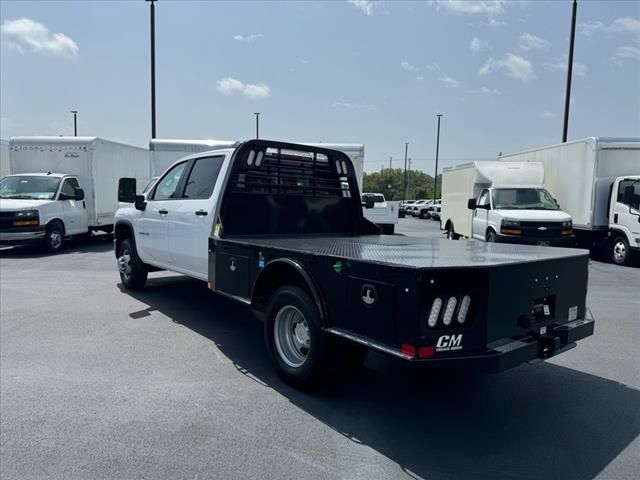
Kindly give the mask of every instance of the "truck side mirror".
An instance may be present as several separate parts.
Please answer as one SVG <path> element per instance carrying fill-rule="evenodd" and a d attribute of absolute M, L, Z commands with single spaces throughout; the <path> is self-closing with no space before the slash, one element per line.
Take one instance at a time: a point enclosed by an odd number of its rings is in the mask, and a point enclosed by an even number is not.
<path fill-rule="evenodd" d="M 477 206 L 477 203 L 475 198 L 472 198 L 468 200 L 468 209 L 473 210 L 475 210 Z"/>
<path fill-rule="evenodd" d="M 84 200 L 85 196 L 85 193 L 83 189 L 81 188 L 75 188 L 75 200 L 80 201 Z"/>
<path fill-rule="evenodd" d="M 143 211 L 146 209 L 146 203 L 144 195 L 135 195 L 134 205 L 136 209 Z"/>
<path fill-rule="evenodd" d="M 374 197 L 368 196 L 366 197 L 365 198 L 365 202 L 364 200 L 363 205 L 366 209 L 370 209 L 375 207 L 375 201 Z"/>
<path fill-rule="evenodd" d="M 118 184 L 118 201 L 126 203 L 134 203 L 136 200 L 136 178 L 120 178 Z"/>

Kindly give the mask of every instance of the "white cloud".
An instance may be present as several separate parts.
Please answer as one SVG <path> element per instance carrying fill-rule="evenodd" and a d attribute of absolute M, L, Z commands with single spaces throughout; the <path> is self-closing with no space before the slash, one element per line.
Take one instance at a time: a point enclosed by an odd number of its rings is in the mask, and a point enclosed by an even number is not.
<path fill-rule="evenodd" d="M 374 107 L 372 105 L 365 103 L 360 103 L 348 101 L 344 99 L 341 99 L 333 102 L 332 107 L 338 109 L 361 110 L 370 110 Z"/>
<path fill-rule="evenodd" d="M 377 7 L 379 3 L 378 1 L 366 0 L 346 0 L 351 4 L 358 9 L 363 13 L 368 16 L 370 16 L 374 14 Z"/>
<path fill-rule="evenodd" d="M 446 88 L 457 89 L 461 88 L 462 84 L 458 81 L 450 77 L 446 76 L 444 77 L 439 78 L 439 80 Z"/>
<path fill-rule="evenodd" d="M 528 33 L 523 33 L 519 38 L 518 44 L 521 49 L 525 50 L 548 49 L 550 46 L 550 42 L 542 38 Z"/>
<path fill-rule="evenodd" d="M 471 42 L 469 47 L 472 52 L 475 53 L 482 51 L 482 50 L 489 49 L 489 44 L 485 41 L 478 39 L 480 38 L 474 37 Z"/>
<path fill-rule="evenodd" d="M 566 72 L 567 68 L 567 58 L 565 55 L 564 57 L 555 59 L 549 62 L 543 63 L 543 67 L 548 70 L 557 70 Z M 573 74 L 577 76 L 582 77 L 586 76 L 588 72 L 588 67 L 585 65 L 574 61 L 573 68 Z"/>
<path fill-rule="evenodd" d="M 239 34 L 235 35 L 232 36 L 232 39 L 242 42 L 250 43 L 260 38 L 264 38 L 264 35 L 259 33 L 253 33 L 249 35 L 245 37 L 245 36 Z"/>
<path fill-rule="evenodd" d="M 237 79 L 226 77 L 217 81 L 216 89 L 221 93 L 227 96 L 230 96 L 239 93 L 250 99 L 267 98 L 271 96 L 271 91 L 269 86 L 263 83 L 253 84 L 246 84 Z"/>
<path fill-rule="evenodd" d="M 470 1 L 450 0 L 434 1 L 438 10 L 442 9 L 449 12 L 457 14 L 478 14 L 492 16 L 504 13 L 505 0 L 485 1 Z"/>
<path fill-rule="evenodd" d="M 577 24 L 578 31 L 583 35 L 590 36 L 599 31 L 606 33 L 629 33 L 637 35 L 640 35 L 640 20 L 630 17 L 619 17 L 611 23 L 607 25 L 600 21 L 590 22 L 581 22 Z"/>
<path fill-rule="evenodd" d="M 501 93 L 496 89 L 492 89 L 485 87 L 481 87 L 480 92 L 486 95 L 498 95 Z"/>
<path fill-rule="evenodd" d="M 545 110 L 539 114 L 542 119 L 553 119 L 557 117 L 558 116 L 554 113 L 547 110 Z"/>
<path fill-rule="evenodd" d="M 5 20 L 0 27 L 2 38 L 8 46 L 22 53 L 27 49 L 33 52 L 68 57 L 74 57 L 78 55 L 79 48 L 75 41 L 63 33 L 54 33 L 49 31 L 47 27 L 40 23 L 27 18 L 13 20 Z"/>
<path fill-rule="evenodd" d="M 411 72 L 418 70 L 416 69 L 418 68 L 406 61 L 402 61 L 400 64 L 400 67 L 405 70 Z"/>
<path fill-rule="evenodd" d="M 481 75 L 485 75 L 495 71 L 499 71 L 510 77 L 514 78 L 526 83 L 535 78 L 532 65 L 529 61 L 520 56 L 509 53 L 504 59 L 499 60 L 495 60 L 489 57 L 484 65 L 479 72 Z"/>
<path fill-rule="evenodd" d="M 611 60 L 615 65 L 620 66 L 624 65 L 625 60 L 640 60 L 640 48 L 633 46 L 623 46 L 618 48 L 615 53 Z"/>
<path fill-rule="evenodd" d="M 441 70 L 439 64 L 438 64 L 434 62 L 426 66 L 427 70 L 434 72 L 438 72 Z"/>
<path fill-rule="evenodd" d="M 416 81 L 424 81 L 424 77 L 422 76 L 417 76 L 416 79 Z"/>

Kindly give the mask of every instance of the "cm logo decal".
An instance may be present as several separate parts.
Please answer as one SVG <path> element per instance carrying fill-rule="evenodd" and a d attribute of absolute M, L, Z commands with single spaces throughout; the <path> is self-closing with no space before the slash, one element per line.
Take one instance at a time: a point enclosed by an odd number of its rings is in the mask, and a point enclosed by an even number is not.
<path fill-rule="evenodd" d="M 457 335 L 443 335 L 439 337 L 436 346 L 436 351 L 442 352 L 445 351 L 453 351 L 462 349 L 462 344 L 463 334 L 459 334 Z"/>

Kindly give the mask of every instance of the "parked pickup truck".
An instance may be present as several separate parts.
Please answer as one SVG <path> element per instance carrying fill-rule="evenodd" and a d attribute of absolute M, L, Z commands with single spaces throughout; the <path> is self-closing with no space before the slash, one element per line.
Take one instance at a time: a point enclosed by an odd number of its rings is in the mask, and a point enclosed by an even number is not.
<path fill-rule="evenodd" d="M 209 289 L 251 306 L 264 321 L 265 343 L 276 369 L 285 381 L 299 387 L 312 387 L 362 362 L 369 348 L 421 366 L 454 367 L 495 372 L 559 354 L 593 333 L 594 321 L 587 316 L 586 301 L 588 252 L 572 249 L 531 247 L 477 242 L 381 235 L 380 228 L 364 218 L 353 165 L 345 154 L 324 148 L 253 139 L 233 149 L 199 153 L 182 159 L 169 168 L 144 196 L 136 195 L 135 179 L 120 179 L 118 200 L 129 204 L 116 212 L 115 251 L 121 280 L 126 290 L 143 288 L 149 271 L 166 268 L 208 282 Z"/>

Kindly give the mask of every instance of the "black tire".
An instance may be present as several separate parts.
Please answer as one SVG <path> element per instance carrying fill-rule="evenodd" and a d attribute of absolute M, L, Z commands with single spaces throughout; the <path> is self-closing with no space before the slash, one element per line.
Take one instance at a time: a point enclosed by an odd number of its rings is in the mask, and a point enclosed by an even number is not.
<path fill-rule="evenodd" d="M 460 236 L 457 234 L 455 232 L 452 224 L 449 224 L 447 227 L 446 231 L 447 233 L 447 239 L 454 240 L 459 240 Z"/>
<path fill-rule="evenodd" d="M 487 232 L 486 238 L 486 242 L 493 243 L 497 242 L 496 241 L 496 233 L 492 230 L 491 230 Z"/>
<path fill-rule="evenodd" d="M 119 246 L 117 258 L 120 277 L 122 283 L 127 290 L 138 290 L 144 288 L 148 275 L 148 271 L 143 263 L 139 258 L 132 240 L 127 238 Z"/>
<path fill-rule="evenodd" d="M 428 213 L 427 212 L 423 210 L 424 211 L 420 211 L 419 217 L 422 219 L 428 219 L 429 217 Z"/>
<path fill-rule="evenodd" d="M 621 265 L 629 265 L 631 261 L 631 252 L 629 244 L 624 236 L 618 235 L 611 241 L 610 252 L 610 256 L 611 260 L 614 264 Z"/>
<path fill-rule="evenodd" d="M 395 230 L 395 225 L 393 224 L 389 225 L 383 225 L 382 228 L 382 233 L 386 235 L 393 235 Z"/>
<path fill-rule="evenodd" d="M 56 253 L 63 249 L 64 243 L 64 229 L 61 223 L 57 221 L 55 221 L 46 226 L 44 241 L 44 246 L 47 251 L 52 253 Z"/>
<path fill-rule="evenodd" d="M 307 389 L 312 389 L 324 384 L 331 378 L 330 373 L 334 370 L 339 354 L 339 349 L 332 349 L 335 339 L 322 332 L 320 317 L 317 307 L 306 292 L 296 286 L 285 286 L 278 289 L 272 296 L 268 304 L 264 328 L 266 347 L 279 376 L 287 383 L 298 388 Z M 288 352 L 288 348 L 295 347 L 292 343 L 301 338 L 307 339 L 307 348 L 299 348 L 300 357 L 295 357 L 295 351 Z M 302 329 L 302 335 L 298 337 L 298 326 Z M 284 337 L 292 338 L 292 342 L 287 342 Z M 306 343 L 301 341 L 297 346 Z M 282 333 L 275 333 L 278 329 Z"/>

